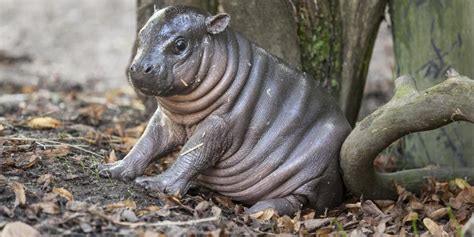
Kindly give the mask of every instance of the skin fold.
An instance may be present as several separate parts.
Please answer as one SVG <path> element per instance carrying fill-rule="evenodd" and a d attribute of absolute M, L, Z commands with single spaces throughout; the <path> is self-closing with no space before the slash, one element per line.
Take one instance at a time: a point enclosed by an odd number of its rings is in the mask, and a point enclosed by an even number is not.
<path fill-rule="evenodd" d="M 228 27 L 230 17 L 226 14 L 211 15 L 198 9 L 181 6 L 172 6 L 157 11 L 139 33 L 138 50 L 130 68 L 130 81 L 134 88 L 143 94 L 157 98 L 158 106 L 143 135 L 125 158 L 115 163 L 100 165 L 100 174 L 124 180 L 132 180 L 149 190 L 157 190 L 174 195 L 183 195 L 192 181 L 239 201 L 250 205 L 249 214 L 272 207 L 280 214 L 291 214 L 305 206 L 321 211 L 341 203 L 343 196 L 343 186 L 339 169 L 339 151 L 344 140 L 350 131 L 350 127 L 335 101 L 307 75 L 291 67 L 280 59 L 268 53 Z M 155 157 L 159 158 L 181 146 L 181 152 L 175 163 L 163 173 L 155 177 L 141 177 L 146 167 Z"/>

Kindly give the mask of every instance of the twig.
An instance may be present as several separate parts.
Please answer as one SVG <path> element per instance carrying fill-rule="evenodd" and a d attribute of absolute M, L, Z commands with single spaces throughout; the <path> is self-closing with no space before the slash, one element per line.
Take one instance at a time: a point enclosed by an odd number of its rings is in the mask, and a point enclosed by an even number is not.
<path fill-rule="evenodd" d="M 202 143 L 199 144 L 193 147 L 179 155 L 179 156 L 183 156 L 202 146 L 204 144 Z"/>
<path fill-rule="evenodd" d="M 220 216 L 213 216 L 211 217 L 192 220 L 186 221 L 163 221 L 155 223 L 139 222 L 134 223 L 130 222 L 123 222 L 114 220 L 108 216 L 104 214 L 97 211 L 88 211 L 92 214 L 94 214 L 111 222 L 114 224 L 128 227 L 133 228 L 145 226 L 146 227 L 150 227 L 171 226 L 178 226 L 193 225 L 201 223 L 216 221 L 220 219 Z"/>
<path fill-rule="evenodd" d="M 104 156 L 89 150 L 87 150 L 77 145 L 56 141 L 45 139 L 30 138 L 22 137 L 0 137 L 0 139 L 10 140 L 25 141 L 33 141 L 37 142 L 50 143 L 68 146 L 70 147 L 84 152 L 95 156 L 101 158 Z"/>

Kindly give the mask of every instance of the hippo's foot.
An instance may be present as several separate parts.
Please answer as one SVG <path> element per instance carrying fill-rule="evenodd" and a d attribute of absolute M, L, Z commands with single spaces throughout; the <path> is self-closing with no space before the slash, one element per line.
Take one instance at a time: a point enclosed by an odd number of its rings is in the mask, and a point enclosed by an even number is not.
<path fill-rule="evenodd" d="M 281 216 L 286 215 L 291 215 L 301 209 L 304 203 L 293 195 L 282 198 L 278 198 L 260 201 L 255 204 L 250 208 L 246 210 L 246 213 L 250 214 L 260 212 L 258 211 L 263 211 L 267 209 L 272 209 Z"/>
<path fill-rule="evenodd" d="M 134 180 L 137 176 L 141 175 L 143 172 L 138 169 L 133 165 L 128 164 L 124 160 L 120 160 L 118 161 L 113 163 L 107 164 L 99 164 L 98 167 L 99 175 L 103 177 L 109 177 L 122 180 L 125 181 L 130 181 Z"/>
<path fill-rule="evenodd" d="M 173 178 L 177 176 L 169 177 L 166 173 L 156 176 L 151 177 L 147 176 L 138 177 L 135 182 L 146 190 L 149 191 L 157 191 L 162 192 L 169 195 L 177 196 L 181 196 L 185 194 L 189 188 L 189 183 L 183 179 L 177 178 Z"/>

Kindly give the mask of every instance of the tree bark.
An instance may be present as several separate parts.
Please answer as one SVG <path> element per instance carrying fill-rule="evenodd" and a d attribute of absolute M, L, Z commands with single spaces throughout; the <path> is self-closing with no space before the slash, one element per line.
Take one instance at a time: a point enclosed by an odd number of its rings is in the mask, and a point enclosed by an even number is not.
<path fill-rule="evenodd" d="M 293 6 L 295 18 L 297 22 L 299 44 L 303 71 L 311 75 L 320 85 L 328 90 L 330 94 L 337 98 L 340 94 L 342 63 L 342 22 L 340 12 L 339 1 L 333 1 L 325 0 L 321 1 L 305 0 L 290 0 L 291 5 Z"/>
<path fill-rule="evenodd" d="M 228 13 L 231 17 L 231 27 L 236 31 L 241 33 L 248 39 L 253 42 L 297 68 L 301 68 L 301 59 L 296 28 L 296 24 L 291 7 L 287 0 L 256 0 L 236 1 L 220 0 L 221 11 Z"/>
<path fill-rule="evenodd" d="M 362 99 L 370 60 L 375 40 L 379 27 L 384 15 L 384 10 L 387 4 L 387 0 L 370 0 L 364 1 L 348 0 L 346 1 L 341 1 L 340 6 L 343 27 L 342 56 L 342 74 L 341 72 L 342 81 L 339 99 L 339 103 L 350 124 L 354 126 L 358 115 Z"/>
<path fill-rule="evenodd" d="M 443 80 L 443 73 L 451 66 L 467 77 L 474 78 L 474 22 L 474 1 L 433 0 L 432 1 L 390 1 L 390 10 L 393 28 L 397 75 L 408 74 L 413 75 L 420 89 L 424 89 L 436 84 Z M 433 131 L 409 135 L 398 141 L 386 152 L 398 158 L 398 167 L 403 169 L 424 167 L 430 165 L 437 165 L 447 167 L 474 167 L 474 125 L 466 123 L 455 123 Z"/>
<path fill-rule="evenodd" d="M 402 76 L 395 81 L 395 95 L 389 102 L 361 121 L 350 134 L 343 144 L 341 151 L 341 166 L 345 183 L 349 191 L 356 195 L 362 195 L 366 198 L 375 199 L 383 199 L 397 197 L 392 181 L 402 184 L 410 191 L 418 192 L 423 182 L 423 177 L 430 176 L 444 180 L 455 177 L 465 177 L 473 181 L 474 175 L 471 168 L 459 168 L 451 169 L 430 167 L 393 173 L 378 173 L 374 171 L 373 161 L 380 152 L 394 141 L 407 134 L 434 129 L 456 121 L 466 121 L 474 123 L 474 81 L 451 70 L 448 79 L 440 84 L 420 92 L 416 87 L 415 80 L 408 76 Z"/>

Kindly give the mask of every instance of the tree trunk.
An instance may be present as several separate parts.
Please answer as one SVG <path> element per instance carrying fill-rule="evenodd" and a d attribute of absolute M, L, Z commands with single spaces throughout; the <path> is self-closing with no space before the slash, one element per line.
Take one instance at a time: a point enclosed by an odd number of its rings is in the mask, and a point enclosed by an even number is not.
<path fill-rule="evenodd" d="M 231 16 L 231 27 L 236 31 L 241 33 L 247 38 L 258 45 L 292 65 L 301 69 L 301 60 L 295 20 L 293 16 L 291 7 L 287 0 L 254 0 L 238 1 L 220 0 L 220 10 L 227 13 Z"/>
<path fill-rule="evenodd" d="M 447 68 L 452 67 L 467 77 L 474 78 L 474 22 L 474 1 L 466 1 L 437 0 L 429 1 L 392 1 L 390 3 L 390 10 L 392 19 L 397 71 L 397 75 L 408 74 L 413 75 L 419 88 L 424 89 L 436 84 L 443 80 L 443 75 Z M 474 167 L 474 148 L 473 144 L 474 132 L 474 125 L 462 122 L 458 122 L 436 130 L 409 135 L 400 140 L 388 149 L 388 153 L 397 157 L 401 168 L 424 167 L 430 165 L 438 165 L 442 167 Z"/>

